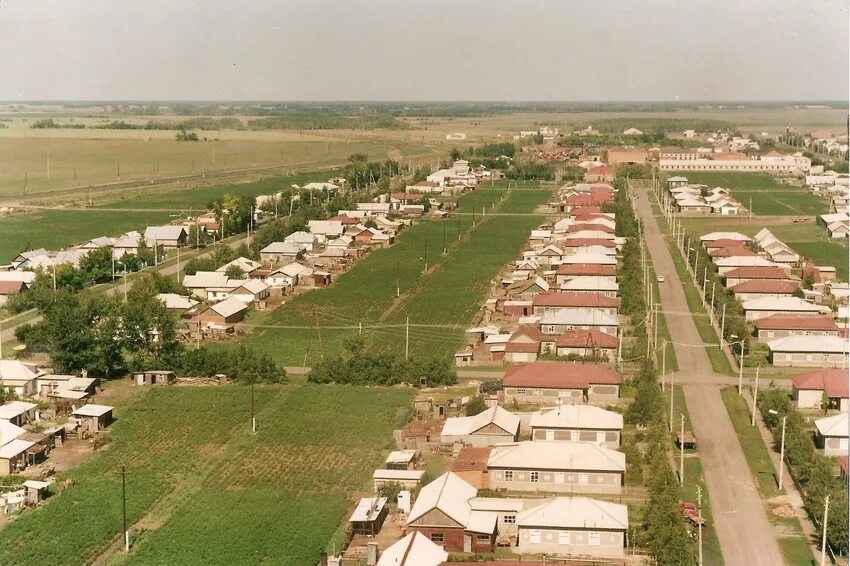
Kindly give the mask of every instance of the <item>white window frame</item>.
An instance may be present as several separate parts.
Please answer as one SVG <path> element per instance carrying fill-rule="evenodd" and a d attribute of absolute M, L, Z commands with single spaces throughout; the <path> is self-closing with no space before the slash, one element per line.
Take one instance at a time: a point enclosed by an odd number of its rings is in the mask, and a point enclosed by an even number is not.
<path fill-rule="evenodd" d="M 558 545 L 571 545 L 571 533 L 568 531 L 558 531 Z"/>
<path fill-rule="evenodd" d="M 504 481 L 513 481 L 513 476 L 514 474 L 512 470 L 505 470 L 504 475 Z"/>
<path fill-rule="evenodd" d="M 540 479 L 540 475 L 539 471 L 531 471 L 530 474 L 530 481 L 533 483 L 539 483 Z"/>
<path fill-rule="evenodd" d="M 589 485 L 589 474 L 585 473 L 579 473 L 578 476 L 578 484 L 581 485 Z"/>
<path fill-rule="evenodd" d="M 589 531 L 588 534 L 588 545 L 593 546 L 597 546 L 601 545 L 601 533 L 597 531 Z"/>
<path fill-rule="evenodd" d="M 529 544 L 539 544 L 541 541 L 541 531 L 538 529 L 529 529 Z"/>

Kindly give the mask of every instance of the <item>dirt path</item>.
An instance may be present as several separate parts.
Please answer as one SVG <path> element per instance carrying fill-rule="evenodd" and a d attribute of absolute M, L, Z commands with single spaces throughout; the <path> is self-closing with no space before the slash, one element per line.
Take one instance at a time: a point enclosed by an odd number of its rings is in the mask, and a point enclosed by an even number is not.
<path fill-rule="evenodd" d="M 666 321 L 671 334 L 681 345 L 674 345 L 679 367 L 687 369 L 682 376 L 676 375 L 676 381 L 682 385 L 694 433 L 698 439 L 701 462 L 715 521 L 715 528 L 727 566 L 774 566 L 784 563 L 773 529 L 769 521 L 720 394 L 720 387 L 713 382 L 718 376 L 712 372 L 710 362 L 704 348 L 682 345 L 702 343 L 687 304 L 684 292 L 667 245 L 650 206 L 648 190 L 637 191 L 636 211 L 644 224 L 644 235 L 649 253 L 657 271 L 666 275 L 668 281 L 660 286 L 660 299 L 663 309 L 667 312 Z"/>

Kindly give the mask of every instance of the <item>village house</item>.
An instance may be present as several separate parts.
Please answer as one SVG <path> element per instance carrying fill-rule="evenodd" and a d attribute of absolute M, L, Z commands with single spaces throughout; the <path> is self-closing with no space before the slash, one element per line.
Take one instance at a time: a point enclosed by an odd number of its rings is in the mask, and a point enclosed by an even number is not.
<path fill-rule="evenodd" d="M 724 280 L 725 286 L 731 288 L 743 282 L 754 280 L 787 280 L 792 281 L 797 279 L 793 278 L 787 270 L 782 268 L 777 265 L 772 267 L 741 267 L 727 271 L 722 277 Z"/>
<path fill-rule="evenodd" d="M 17 397 L 28 397 L 36 394 L 37 390 L 37 379 L 46 373 L 36 365 L 37 364 L 5 359 L 7 360 L 0 360 L 0 386 L 3 390 L 14 392 Z"/>
<path fill-rule="evenodd" d="M 723 275 L 731 270 L 742 267 L 787 267 L 759 256 L 742 256 L 733 256 L 721 258 L 714 261 L 716 267 L 717 267 L 719 275 Z"/>
<path fill-rule="evenodd" d="M 448 553 L 443 549 L 442 545 L 438 545 L 431 541 L 428 537 L 417 531 L 410 533 L 384 550 L 379 557 L 376 566 L 439 566 L 448 559 Z"/>
<path fill-rule="evenodd" d="M 789 336 L 835 336 L 839 335 L 839 329 L 831 315 L 797 315 L 775 314 L 757 319 L 753 323 L 758 341 L 765 341 Z"/>
<path fill-rule="evenodd" d="M 68 401 L 77 402 L 85 400 L 95 393 L 95 386 L 98 380 L 84 376 L 57 374 L 45 374 L 37 377 L 37 395 L 44 399 L 59 401 Z"/>
<path fill-rule="evenodd" d="M 468 501 L 476 496 L 478 490 L 451 472 L 447 472 L 422 488 L 408 516 L 406 525 L 409 530 L 420 532 L 436 544 L 441 545 L 447 552 L 462 553 L 491 553 L 495 547 L 497 515 L 493 512 L 473 510 Z"/>
<path fill-rule="evenodd" d="M 262 263 L 243 257 L 239 257 L 223 265 L 215 270 L 217 272 L 225 273 L 231 268 L 237 268 L 242 271 L 243 275 L 246 277 L 253 277 L 256 272 L 261 269 Z"/>
<path fill-rule="evenodd" d="M 535 295 L 533 299 L 533 314 L 537 315 L 569 309 L 588 310 L 616 316 L 618 312 L 618 299 L 595 293 L 553 292 L 543 292 Z"/>
<path fill-rule="evenodd" d="M 538 325 L 543 333 L 551 335 L 560 335 L 568 331 L 583 330 L 595 330 L 609 334 L 617 337 L 619 319 L 617 315 L 608 314 L 598 309 L 561 309 L 561 310 L 545 312 L 539 317 Z"/>
<path fill-rule="evenodd" d="M 740 283 L 730 288 L 736 298 L 743 303 L 755 299 L 766 297 L 792 297 L 801 290 L 800 286 L 798 282 L 789 280 L 764 279 L 766 280 L 751 280 Z"/>
<path fill-rule="evenodd" d="M 569 279 L 582 276 L 587 277 L 594 277 L 598 279 L 603 279 L 611 283 L 617 284 L 616 273 L 616 265 L 586 264 L 563 264 L 558 267 L 556 271 L 556 282 L 558 286 L 562 285 Z"/>
<path fill-rule="evenodd" d="M 185 227 L 168 225 L 166 226 L 155 226 L 147 227 L 144 233 L 144 239 L 148 247 L 153 248 L 161 246 L 165 248 L 175 249 L 187 245 L 188 232 Z"/>
<path fill-rule="evenodd" d="M 458 452 L 456 457 L 452 465 L 451 471 L 468 483 L 478 489 L 489 489 L 489 477 L 487 471 L 487 463 L 491 451 L 491 447 L 481 447 L 463 446 Z M 500 524 L 499 533 L 502 533 Z"/>
<path fill-rule="evenodd" d="M 601 446 L 612 449 L 620 448 L 621 441 L 621 432 L 623 428 L 623 415 L 591 405 L 573 405 L 558 403 L 554 408 L 543 409 L 532 414 L 530 421 L 532 440 L 537 441 L 551 441 L 594 442 Z"/>
<path fill-rule="evenodd" d="M 170 311 L 182 315 L 190 313 L 199 303 L 189 296 L 184 296 L 174 293 L 161 293 L 156 296 L 165 306 Z"/>
<path fill-rule="evenodd" d="M 546 353 L 551 350 L 554 345 L 554 339 L 545 335 L 536 327 L 532 326 L 521 326 L 504 342 L 504 361 L 511 363 L 526 363 L 536 361 L 539 354 Z M 545 341 L 548 347 L 543 346 Z"/>
<path fill-rule="evenodd" d="M 792 381 L 792 397 L 798 409 L 810 409 L 814 410 L 831 409 L 846 412 L 850 409 L 850 387 L 848 383 L 848 371 L 845 367 L 841 369 L 820 369 L 795 376 Z"/>
<path fill-rule="evenodd" d="M 271 272 L 266 278 L 266 283 L 273 287 L 293 287 L 300 285 L 313 286 L 313 269 L 297 262 L 292 262 L 281 267 Z"/>
<path fill-rule="evenodd" d="M 90 404 L 86 404 L 76 409 L 72 412 L 72 416 L 76 419 L 82 430 L 89 434 L 94 434 L 107 428 L 113 422 L 113 407 L 104 405 Z"/>
<path fill-rule="evenodd" d="M 269 297 L 269 285 L 258 279 L 251 279 L 244 282 L 240 285 L 229 292 L 228 297 L 235 298 L 246 304 L 264 300 Z"/>
<path fill-rule="evenodd" d="M 210 306 L 200 312 L 197 318 L 200 323 L 210 325 L 210 324 L 225 325 L 236 323 L 243 320 L 247 311 L 247 305 L 242 301 L 236 298 L 231 297 Z"/>
<path fill-rule="evenodd" d="M 345 227 L 342 222 L 331 220 L 308 220 L 308 229 L 310 233 L 315 234 L 325 239 L 332 239 L 341 236 L 344 232 Z"/>
<path fill-rule="evenodd" d="M 628 510 L 626 505 L 584 497 L 556 497 L 520 513 L 517 517 L 518 536 L 517 547 L 523 554 L 566 555 L 574 555 L 598 557 L 623 557 L 629 530 Z"/>
<path fill-rule="evenodd" d="M 626 165 L 645 164 L 647 160 L 647 151 L 644 149 L 612 149 L 608 149 L 607 158 L 607 162 L 611 165 L 615 166 L 622 165 Z M 642 131 L 635 128 L 630 128 L 624 131 L 624 135 L 635 135 L 633 136 L 643 135 Z"/>
<path fill-rule="evenodd" d="M 530 364 L 508 367 L 503 378 L 504 400 L 506 404 L 515 401 L 520 403 L 546 404 L 551 405 L 558 399 L 568 402 L 616 402 L 619 398 L 620 386 L 622 382 L 622 376 L 616 372 L 601 365 L 585 363 L 545 361 L 538 361 Z"/>
<path fill-rule="evenodd" d="M 503 489 L 510 492 L 607 493 L 621 493 L 626 463 L 624 454 L 598 445 L 592 442 L 525 441 L 511 444 L 501 444 L 492 448 L 488 462 L 488 471 L 490 479 L 490 490 Z"/>
<path fill-rule="evenodd" d="M 415 489 L 419 484 L 421 479 L 426 470 L 410 470 L 388 469 L 376 469 L 373 473 L 373 487 L 377 493 L 384 485 L 391 484 L 397 484 L 404 489 Z"/>
<path fill-rule="evenodd" d="M 113 243 L 112 247 L 113 257 L 116 259 L 121 259 L 126 254 L 130 254 L 134 255 L 138 253 L 138 249 L 142 240 L 142 235 L 136 231 L 131 231 L 116 239 Z"/>
<path fill-rule="evenodd" d="M 4 306 L 10 297 L 24 292 L 28 290 L 28 284 L 23 281 L 6 281 L 0 280 L 0 306 Z"/>
<path fill-rule="evenodd" d="M 445 444 L 460 443 L 471 446 L 492 446 L 496 444 L 516 441 L 519 435 L 520 419 L 516 416 L 496 404 L 477 415 L 462 417 L 451 417 L 447 418 L 441 433 L 441 442 Z"/>
<path fill-rule="evenodd" d="M 823 450 L 824 455 L 829 456 L 843 456 L 848 455 L 848 413 L 844 412 L 839 414 L 815 420 L 815 426 L 817 431 L 816 442 L 816 446 Z"/>
<path fill-rule="evenodd" d="M 260 256 L 263 263 L 273 265 L 284 262 L 288 263 L 293 261 L 304 254 L 306 249 L 303 245 L 292 242 L 283 241 L 285 242 L 273 242 L 260 250 Z"/>
<path fill-rule="evenodd" d="M 617 336 L 597 330 L 569 330 L 557 337 L 554 343 L 554 350 L 556 355 L 562 357 L 573 356 L 602 358 L 612 362 L 616 360 L 619 341 Z"/>
<path fill-rule="evenodd" d="M 193 274 L 185 276 L 182 283 L 184 287 L 191 291 L 192 295 L 203 300 L 216 301 L 225 299 L 232 290 L 249 280 L 245 279 L 234 279 L 227 277 L 224 272 L 212 271 L 199 271 Z"/>
<path fill-rule="evenodd" d="M 806 315 L 827 314 L 831 313 L 831 309 L 825 306 L 815 305 L 797 297 L 792 296 L 772 297 L 771 296 L 748 300 L 742 303 L 742 307 L 745 312 L 745 317 L 747 321 L 754 321 L 769 316 L 777 314 L 794 315 Z"/>
<path fill-rule="evenodd" d="M 589 169 L 585 175 L 585 181 L 590 182 L 613 182 L 614 180 L 615 173 L 613 168 L 605 165 L 602 165 Z"/>
<path fill-rule="evenodd" d="M 613 298 L 617 298 L 619 291 L 619 284 L 607 277 L 589 276 L 575 276 L 577 277 L 565 278 L 558 288 L 563 292 L 592 293 L 596 293 Z"/>
<path fill-rule="evenodd" d="M 848 367 L 848 349 L 847 340 L 838 336 L 788 336 L 767 342 L 772 364 L 778 367 L 822 367 L 827 368 Z"/>

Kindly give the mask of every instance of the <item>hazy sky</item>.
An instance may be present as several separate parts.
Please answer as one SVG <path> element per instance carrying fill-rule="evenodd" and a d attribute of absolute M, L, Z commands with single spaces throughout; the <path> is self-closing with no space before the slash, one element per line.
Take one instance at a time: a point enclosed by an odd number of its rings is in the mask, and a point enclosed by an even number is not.
<path fill-rule="evenodd" d="M 134 99 L 139 100 L 671 100 L 735 100 L 846 99 L 848 95 L 848 13 L 846 0 L 311 0 L 296 1 L 40 0 L 0 0 L 0 100 Z"/>

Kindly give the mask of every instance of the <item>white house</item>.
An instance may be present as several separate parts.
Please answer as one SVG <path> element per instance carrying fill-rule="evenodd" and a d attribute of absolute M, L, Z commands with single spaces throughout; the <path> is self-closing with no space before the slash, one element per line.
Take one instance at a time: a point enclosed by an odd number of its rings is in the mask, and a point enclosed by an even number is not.
<path fill-rule="evenodd" d="M 844 412 L 839 414 L 815 420 L 815 424 L 817 431 L 817 445 L 824 450 L 824 454 L 828 456 L 848 455 L 848 413 Z"/>

